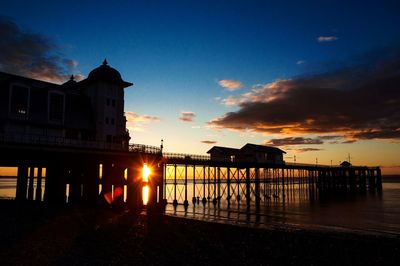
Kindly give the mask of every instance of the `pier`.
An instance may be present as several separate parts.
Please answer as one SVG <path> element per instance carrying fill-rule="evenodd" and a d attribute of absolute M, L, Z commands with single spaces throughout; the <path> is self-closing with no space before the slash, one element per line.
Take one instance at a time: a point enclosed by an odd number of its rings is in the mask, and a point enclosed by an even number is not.
<path fill-rule="evenodd" d="M 216 205 L 225 200 L 229 208 L 231 203 L 240 202 L 248 205 L 253 204 L 257 207 L 263 202 L 274 199 L 285 198 L 286 194 L 296 187 L 306 189 L 311 193 L 354 193 L 358 191 L 382 191 L 382 179 L 380 167 L 353 166 L 349 167 L 299 164 L 287 163 L 283 164 L 239 162 L 218 162 L 206 157 L 199 157 L 187 155 L 180 158 L 170 156 L 163 165 L 164 169 L 164 194 L 173 205 L 181 204 L 185 206 L 210 202 Z"/>
<path fill-rule="evenodd" d="M 348 167 L 286 163 L 281 164 L 267 163 L 224 161 L 214 161 L 209 156 L 185 154 L 163 153 L 161 147 L 132 144 L 125 150 L 99 143 L 70 143 L 62 139 L 22 143 L 20 138 L 1 136 L 0 141 L 1 152 L 0 165 L 18 167 L 16 194 L 16 201 L 34 201 L 52 204 L 71 204 L 102 205 L 117 207 L 125 206 L 134 209 L 143 208 L 142 194 L 143 187 L 147 186 L 149 190 L 149 199 L 148 206 L 162 206 L 167 203 L 175 205 L 181 204 L 187 207 L 191 204 L 204 204 L 208 202 L 218 206 L 223 200 L 229 205 L 236 203 L 259 206 L 263 202 L 271 200 L 282 199 L 296 187 L 305 189 L 311 193 L 355 193 L 359 191 L 380 191 L 383 187 L 380 167 L 352 166 Z M 142 172 L 144 164 L 149 166 L 151 173 L 148 181 L 144 181 Z"/>

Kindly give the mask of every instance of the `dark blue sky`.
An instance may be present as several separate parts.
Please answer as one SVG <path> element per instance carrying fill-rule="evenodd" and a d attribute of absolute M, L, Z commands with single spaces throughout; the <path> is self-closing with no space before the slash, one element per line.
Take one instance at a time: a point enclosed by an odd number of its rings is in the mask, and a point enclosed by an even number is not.
<path fill-rule="evenodd" d="M 36 33 L 46 37 L 55 45 L 50 52 L 79 62 L 74 72 L 86 75 L 106 57 L 111 65 L 119 70 L 125 80 L 133 82 L 135 87 L 126 91 L 126 110 L 142 115 L 146 114 L 158 118 L 160 122 L 142 122 L 144 132 L 135 132 L 133 141 L 156 143 L 162 137 L 168 139 L 172 150 L 182 151 L 179 143 L 183 138 L 194 152 L 203 152 L 209 147 L 199 141 L 211 139 L 222 145 L 240 146 L 245 142 L 261 142 L 266 140 L 266 135 L 249 133 L 216 133 L 205 126 L 207 122 L 228 112 L 238 110 L 238 105 L 226 106 L 220 102 L 226 98 L 245 94 L 258 84 L 265 84 L 284 79 L 292 79 L 300 76 L 331 71 L 336 68 L 358 64 L 366 55 L 371 56 L 371 51 L 382 51 L 389 47 L 396 47 L 400 42 L 400 4 L 396 1 L 62 1 L 14 1 L 1 1 L 0 15 L 10 18 L 24 31 Z M 241 82 L 242 88 L 238 90 L 228 90 L 217 83 L 221 80 L 235 80 Z M 178 118 L 182 111 L 193 112 L 195 116 L 193 123 L 181 123 Z"/>

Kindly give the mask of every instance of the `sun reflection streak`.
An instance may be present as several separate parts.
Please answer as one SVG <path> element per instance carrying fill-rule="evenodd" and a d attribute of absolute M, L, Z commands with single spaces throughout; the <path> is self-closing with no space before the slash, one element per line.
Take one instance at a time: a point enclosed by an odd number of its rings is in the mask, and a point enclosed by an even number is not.
<path fill-rule="evenodd" d="M 147 185 L 143 186 L 142 191 L 142 195 L 143 205 L 147 205 L 147 204 L 149 200 L 149 187 L 150 186 Z"/>

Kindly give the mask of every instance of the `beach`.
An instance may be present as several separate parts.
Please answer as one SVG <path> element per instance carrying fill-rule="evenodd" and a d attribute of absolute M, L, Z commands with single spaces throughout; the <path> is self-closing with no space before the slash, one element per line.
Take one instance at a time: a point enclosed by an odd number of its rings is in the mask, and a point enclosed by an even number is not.
<path fill-rule="evenodd" d="M 280 265 L 284 264 L 331 265 L 396 265 L 400 258 L 400 237 L 391 235 L 308 230 L 298 228 L 284 229 L 252 228 L 172 217 L 143 211 L 133 212 L 124 209 L 118 210 L 84 207 L 71 207 L 53 208 L 49 206 L 32 204 L 17 205 L 15 201 L 1 200 L 0 205 L 2 210 L 0 256 L 3 265 L 156 265 L 225 265 L 229 264 L 240 265 Z"/>

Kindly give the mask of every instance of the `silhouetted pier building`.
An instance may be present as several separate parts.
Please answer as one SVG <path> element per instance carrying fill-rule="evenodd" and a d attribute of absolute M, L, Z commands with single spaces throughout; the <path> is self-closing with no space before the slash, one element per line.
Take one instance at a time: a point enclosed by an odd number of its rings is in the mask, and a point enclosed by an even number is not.
<path fill-rule="evenodd" d="M 130 137 L 126 125 L 126 118 L 124 114 L 124 89 L 134 85 L 123 80 L 119 72 L 113 68 L 104 60 L 103 64 L 90 72 L 87 78 L 81 81 L 75 81 L 73 77 L 62 85 L 0 72 L 0 143 L 1 147 L 0 166 L 18 166 L 17 193 L 16 200 L 43 200 L 41 185 L 45 179 L 44 201 L 59 203 L 67 202 L 88 202 L 93 203 L 99 201 L 99 184 L 101 188 L 101 199 L 106 199 L 114 204 L 121 203 L 124 189 L 128 202 L 140 204 L 141 196 L 141 170 L 144 162 L 156 163 L 154 167 L 154 177 L 161 175 L 157 171 L 157 164 L 160 160 L 161 148 L 129 144 Z M 154 178 L 156 186 L 163 187 L 156 182 L 163 178 Z"/>
<path fill-rule="evenodd" d="M 55 203 L 78 203 L 97 204 L 102 203 L 117 206 L 124 204 L 124 195 L 128 206 L 133 208 L 142 206 L 142 186 L 148 184 L 150 191 L 149 204 L 162 203 L 168 199 L 171 203 L 189 205 L 190 196 L 193 204 L 212 202 L 218 205 L 223 199 L 229 203 L 245 201 L 248 205 L 253 203 L 259 206 L 260 202 L 285 197 L 288 188 L 295 185 L 306 186 L 309 191 L 363 191 L 367 189 L 374 191 L 381 190 L 381 170 L 377 167 L 307 165 L 303 164 L 290 164 L 283 161 L 284 151 L 277 148 L 251 144 L 247 144 L 240 149 L 215 146 L 208 151 L 210 156 L 162 153 L 162 147 L 149 146 L 138 144 L 129 144 L 130 138 L 124 114 L 124 89 L 130 87 L 132 83 L 124 81 L 118 71 L 111 68 L 105 60 L 102 65 L 90 72 L 87 78 L 79 82 L 72 79 L 60 85 L 0 72 L 0 166 L 14 166 L 18 168 L 16 199 L 20 201 L 33 200 Z M 152 169 L 152 174 L 148 183 L 143 183 L 141 170 L 146 162 Z M 45 183 L 43 199 L 42 184 Z"/>

